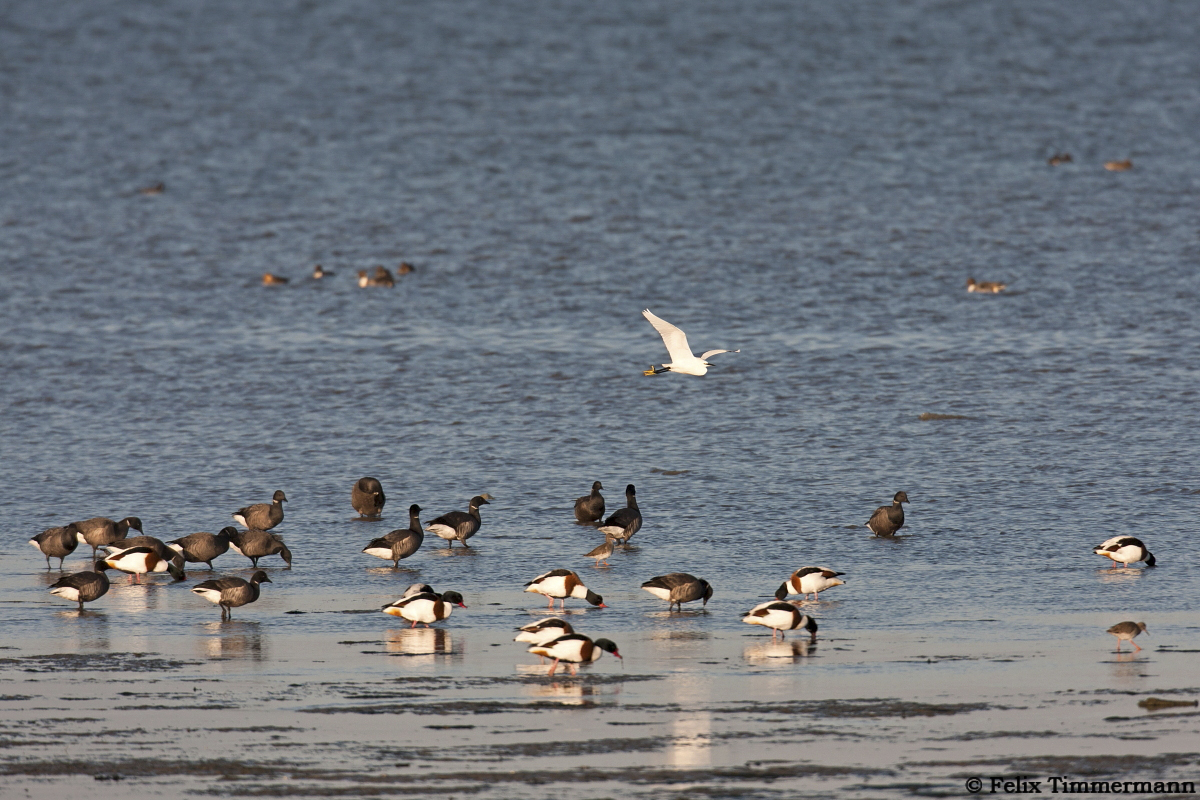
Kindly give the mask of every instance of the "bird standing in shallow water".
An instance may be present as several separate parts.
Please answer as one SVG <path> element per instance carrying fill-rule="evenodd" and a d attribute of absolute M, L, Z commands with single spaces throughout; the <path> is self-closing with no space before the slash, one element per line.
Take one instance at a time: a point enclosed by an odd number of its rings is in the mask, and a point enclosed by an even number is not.
<path fill-rule="evenodd" d="M 281 536 L 262 529 L 251 529 L 244 531 L 234 531 L 230 536 L 230 547 L 239 554 L 251 559 L 253 567 L 257 568 L 257 561 L 262 557 L 278 554 L 284 559 L 290 570 L 292 563 L 292 554 L 285 544 Z"/>
<path fill-rule="evenodd" d="M 877 536 L 884 537 L 893 537 L 904 524 L 904 513 L 901 503 L 910 502 L 907 495 L 903 490 L 895 494 L 892 505 L 878 507 L 865 525 Z"/>
<path fill-rule="evenodd" d="M 622 542 L 623 547 L 628 548 L 630 539 L 642 526 L 643 518 L 636 497 L 636 490 L 633 484 L 629 484 L 626 489 L 627 507 L 614 512 L 598 529 L 607 536 L 611 534 L 614 539 Z"/>
<path fill-rule="evenodd" d="M 232 526 L 228 526 L 215 535 L 208 532 L 198 532 L 167 543 L 168 547 L 181 554 L 187 563 L 205 563 L 212 570 L 212 560 L 227 552 L 230 546 L 231 536 L 238 536 L 238 530 Z"/>
<path fill-rule="evenodd" d="M 443 593 L 423 592 L 405 596 L 383 608 L 382 613 L 403 618 L 412 622 L 411 628 L 415 628 L 418 623 L 424 623 L 427 628 L 434 622 L 446 619 L 450 616 L 454 605 L 467 609 L 463 597 L 456 591 L 448 591 Z"/>
<path fill-rule="evenodd" d="M 605 539 L 605 543 L 588 552 L 585 556 L 596 559 L 595 565 L 599 567 L 602 562 L 608 567 L 607 559 L 611 557 L 615 551 L 614 538 L 611 533 L 606 533 Z"/>
<path fill-rule="evenodd" d="M 618 658 L 622 658 L 615 643 L 607 639 L 592 640 L 588 637 L 580 634 L 572 633 L 560 637 L 544 645 L 536 645 L 528 649 L 530 653 L 555 659 L 547 674 L 553 676 L 560 661 L 566 662 L 572 675 L 577 674 L 577 665 L 583 663 L 591 663 L 599 659 L 603 652 L 609 652 Z"/>
<path fill-rule="evenodd" d="M 250 529 L 269 530 L 280 524 L 284 517 L 282 503 L 288 501 L 282 490 L 275 490 L 271 503 L 259 503 L 242 508 L 232 514 L 233 519 L 244 528 Z"/>
<path fill-rule="evenodd" d="M 1127 570 L 1130 564 L 1139 561 L 1145 561 L 1147 567 L 1156 567 L 1156 560 L 1140 539 L 1134 537 L 1116 536 L 1107 540 L 1093 550 L 1094 554 L 1105 556 L 1112 560 L 1111 568 L 1115 568 L 1119 562 Z"/>
<path fill-rule="evenodd" d="M 386 500 L 381 484 L 378 480 L 372 477 L 365 477 L 358 480 L 353 487 L 351 500 L 353 508 L 364 517 L 378 517 L 383 510 Z"/>
<path fill-rule="evenodd" d="M 422 546 L 425 534 L 421 527 L 419 519 L 420 506 L 413 504 L 409 508 L 410 522 L 408 529 L 395 530 L 382 537 L 372 540 L 362 552 L 379 558 L 394 560 L 394 568 L 398 568 L 399 561 L 412 555 Z"/>
<path fill-rule="evenodd" d="M 654 315 L 649 309 L 644 309 L 643 315 L 659 333 L 672 361 L 657 368 L 652 365 L 649 369 L 644 371 L 644 375 L 654 375 L 669 371 L 688 375 L 703 376 L 711 365 L 707 360 L 711 356 L 724 353 L 737 353 L 741 351 L 720 349 L 705 351 L 699 358 L 692 354 L 686 335 L 680 328 Z"/>
<path fill-rule="evenodd" d="M 191 591 L 211 602 L 220 606 L 223 620 L 231 619 L 231 607 L 239 607 L 256 601 L 260 595 L 260 583 L 272 582 L 263 570 L 259 570 L 254 573 L 249 582 L 237 577 L 227 577 L 205 581 L 194 587 Z"/>
<path fill-rule="evenodd" d="M 784 639 L 784 631 L 805 628 L 811 634 L 811 641 L 815 641 L 818 628 L 816 621 L 802 612 L 790 603 L 779 601 L 771 601 L 754 606 L 741 620 L 747 624 L 761 625 L 773 629 L 772 640 L 776 639 L 776 634 Z"/>
<path fill-rule="evenodd" d="M 60 571 L 62 571 L 64 558 L 76 549 L 79 543 L 79 538 L 77 534 L 67 527 L 54 527 L 46 530 L 30 539 L 28 543 L 35 547 L 46 557 L 47 569 L 51 569 L 50 557 L 56 557 L 60 558 Z"/>
<path fill-rule="evenodd" d="M 108 545 L 125 538 L 131 527 L 143 534 L 142 523 L 139 518 L 130 516 L 125 518 L 118 522 L 108 518 L 94 518 L 72 523 L 66 527 L 76 534 L 80 543 L 86 543 L 92 547 L 92 561 L 96 561 L 96 552 L 99 547 Z"/>
<path fill-rule="evenodd" d="M 1132 640 L 1141 633 L 1147 632 L 1145 623 L 1141 622 L 1123 621 L 1107 629 L 1107 632 L 1115 636 L 1117 640 L 1117 652 L 1121 652 L 1121 641 L 1128 641 L 1136 648 L 1135 652 L 1140 652 L 1141 648 Z"/>
<path fill-rule="evenodd" d="M 590 494 L 575 500 L 574 507 L 574 515 L 579 523 L 592 523 L 603 519 L 605 508 L 605 501 L 599 490 L 603 488 L 600 481 L 595 481 L 592 486 Z"/>
<path fill-rule="evenodd" d="M 682 603 L 703 599 L 703 607 L 713 595 L 713 589 L 707 581 L 686 573 L 672 573 L 656 577 L 642 584 L 640 587 L 658 598 L 669 602 L 669 612 L 672 606 L 678 606 L 678 610 L 682 612 Z"/>
<path fill-rule="evenodd" d="M 111 586 L 105 571 L 109 567 L 102 561 L 97 561 L 94 566 L 95 572 L 80 572 L 65 576 L 59 580 L 50 587 L 50 592 L 67 600 L 78 603 L 78 610 L 82 612 L 84 608 L 84 602 L 91 602 L 106 594 Z"/>
<path fill-rule="evenodd" d="M 480 505 L 489 504 L 492 496 L 486 493 L 470 499 L 468 512 L 452 511 L 433 520 L 425 526 L 425 530 L 433 533 L 440 538 L 448 541 L 448 547 L 452 548 L 455 540 L 460 541 L 464 547 L 468 547 L 467 540 L 477 533 L 482 523 L 479 509 Z"/>
<path fill-rule="evenodd" d="M 786 581 L 779 588 L 775 594 L 776 599 L 781 601 L 791 594 L 800 594 L 804 600 L 810 592 L 815 600 L 819 600 L 818 592 L 830 588 L 845 584 L 837 577 L 844 574 L 825 567 L 814 567 L 808 566 L 798 570 Z"/>
<path fill-rule="evenodd" d="M 570 597 L 584 599 L 592 605 L 602 608 L 608 607 L 603 603 L 603 598 L 586 587 L 578 575 L 573 571 L 561 568 L 552 570 L 537 577 L 525 585 L 525 591 L 543 594 L 549 598 L 549 608 L 553 608 L 554 599 L 561 599 L 561 607 L 565 609 L 565 598 Z"/>

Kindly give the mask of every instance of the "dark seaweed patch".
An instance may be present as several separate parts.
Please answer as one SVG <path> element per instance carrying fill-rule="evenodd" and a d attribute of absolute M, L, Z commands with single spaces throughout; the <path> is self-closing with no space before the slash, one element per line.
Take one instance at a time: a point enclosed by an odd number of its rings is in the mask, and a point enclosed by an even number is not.
<path fill-rule="evenodd" d="M 95 654 L 53 654 L 0 659 L 0 668 L 9 667 L 35 673 L 72 671 L 89 672 L 150 672 L 180 669 L 184 667 L 197 665 L 201 662 L 156 658 L 151 658 L 147 653 L 99 653 Z"/>

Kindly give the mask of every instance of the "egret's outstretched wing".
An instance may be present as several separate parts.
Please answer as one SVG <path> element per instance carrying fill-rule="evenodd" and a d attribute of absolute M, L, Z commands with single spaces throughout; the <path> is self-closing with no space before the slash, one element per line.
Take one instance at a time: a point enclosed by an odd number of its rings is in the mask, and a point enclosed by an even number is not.
<path fill-rule="evenodd" d="M 687 341 L 686 334 L 679 328 L 654 315 L 649 309 L 645 309 L 642 314 L 660 334 L 673 362 L 683 363 L 694 358 Z"/>
<path fill-rule="evenodd" d="M 705 352 L 700 356 L 701 360 L 706 360 L 711 356 L 718 354 L 727 353 L 740 353 L 740 349 L 736 350 L 725 350 L 719 349 L 717 350 L 711 350 Z"/>

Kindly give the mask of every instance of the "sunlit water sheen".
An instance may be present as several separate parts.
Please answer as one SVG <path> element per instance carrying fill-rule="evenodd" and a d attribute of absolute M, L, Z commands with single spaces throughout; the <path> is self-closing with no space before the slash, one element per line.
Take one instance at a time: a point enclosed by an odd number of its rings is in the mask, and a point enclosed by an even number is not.
<path fill-rule="evenodd" d="M 581 685 L 610 707 L 846 697 L 969 703 L 1027 689 L 1143 692 L 1191 686 L 1195 655 L 1154 653 L 1198 647 L 1196 539 L 1200 306 L 1196 212 L 1200 172 L 1200 17 L 1176 3 L 742 3 L 140 4 L 14 4 L 0 16 L 1 507 L 6 521 L 0 599 L 8 654 L 153 652 L 197 661 L 183 673 L 237 679 L 243 706 L 283 685 L 385 680 L 414 671 L 487 699 L 550 691 L 510 633 L 545 607 L 521 585 L 554 566 L 576 568 L 611 607 L 572 615 L 583 632 L 619 642 L 625 667 L 606 657 L 590 673 L 654 681 Z M 216 610 L 180 586 L 116 587 L 82 619 L 45 589 L 57 576 L 25 542 L 43 528 L 93 516 L 137 515 L 161 539 L 224 527 L 236 509 L 278 490 L 290 497 L 280 531 L 296 556 L 291 572 L 272 558 L 263 598 L 221 628 Z M 847 583 L 806 606 L 822 625 L 814 652 L 774 651 L 739 615 L 807 563 L 844 570 Z M 469 552 L 433 539 L 398 571 L 359 552 L 371 538 L 407 524 L 407 505 L 419 502 L 425 522 L 485 491 L 495 496 Z M 606 571 L 583 557 L 602 537 L 573 523 L 571 503 L 601 479 L 611 512 L 634 482 L 646 524 Z M 698 761 L 694 744 L 711 741 L 711 709 L 673 717 L 670 754 L 648 744 L 636 764 L 682 768 L 751 762 L 760 751 L 716 744 Z M 444 632 L 407 631 L 375 610 L 417 580 L 465 594 Z M 642 307 L 686 329 L 695 349 L 735 348 L 702 378 L 640 373 L 667 355 Z M 693 572 L 716 587 L 706 612 L 670 615 L 638 585 L 671 570 Z M 322 728 L 295 741 L 368 734 L 300 690 L 269 707 Z M 1091 547 L 1117 533 L 1141 537 L 1160 560 L 1156 570 L 1110 572 Z M 864 757 L 855 739 L 820 762 L 892 769 L 930 729 L 917 729 Z M 1112 663 L 1106 627 L 1125 618 L 1148 622 L 1141 667 Z M 862 523 L 900 488 L 912 497 L 901 541 L 874 540 Z M 383 522 L 354 521 L 349 488 L 364 474 L 380 478 L 389 498 Z M 394 290 L 356 288 L 355 270 L 413 262 Z M 1194 751 L 1175 729 L 1141 744 L 1146 753 Z M 966 277 L 1011 283 L 1002 296 L 967 295 Z M 458 730 L 453 745 L 488 745 L 479 728 Z M 217 569 L 249 577 L 249 562 L 230 554 Z M 604 741 L 615 729 L 583 727 L 569 736 Z M 260 286 L 266 271 L 291 277 L 286 287 Z M 1102 162 L 1126 158 L 1131 172 L 1105 172 Z M 934 675 L 913 665 L 953 655 Z M 1065 150 L 1075 161 L 1052 169 L 1045 158 Z M 1073 739 L 1053 752 L 1082 753 L 1092 746 Z M 3 692 L 24 696 L 17 668 Z M 525 675 L 517 690 L 485 682 Z M 53 754 L 9 751 L 12 763 Z M 337 276 L 309 281 L 315 262 Z M 1101 739 L 1099 754 L 1133 746 Z M 967 418 L 920 421 L 926 412 Z"/>

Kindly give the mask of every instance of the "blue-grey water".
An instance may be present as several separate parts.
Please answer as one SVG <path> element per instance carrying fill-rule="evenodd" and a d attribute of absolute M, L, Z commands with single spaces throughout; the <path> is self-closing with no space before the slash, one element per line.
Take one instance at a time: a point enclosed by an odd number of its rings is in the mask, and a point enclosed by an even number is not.
<path fill-rule="evenodd" d="M 1013 707 L 1022 686 L 1067 692 L 1192 692 L 1200 633 L 1196 555 L 1200 285 L 1197 203 L 1200 184 L 1200 13 L 1175 2 L 519 3 L 111 2 L 8 4 L 0 11 L 0 491 L 5 694 L 15 720 L 44 718 L 48 695 L 23 687 L 25 658 L 65 653 L 110 660 L 135 651 L 185 659 L 174 679 L 238 681 L 238 708 L 268 697 L 298 747 L 349 736 L 360 720 L 329 713 L 311 687 L 422 675 L 458 696 L 492 702 L 557 688 L 598 715 L 652 707 L 712 716 L 714 698 L 780 702 L 875 698 Z M 186 584 L 117 585 L 84 616 L 45 591 L 57 575 L 25 541 L 45 528 L 95 516 L 140 516 L 148 534 L 168 539 L 229 524 L 231 512 L 282 488 L 290 500 L 280 532 L 296 556 L 292 571 L 267 558 L 272 584 L 228 626 Z M 701 768 L 678 777 L 717 796 L 793 796 L 830 786 L 755 773 L 759 750 L 684 728 L 637 746 L 604 743 L 626 729 L 580 723 L 563 769 L 610 767 L 635 750 L 644 769 Z M 573 616 L 582 632 L 619 641 L 625 667 L 606 657 L 588 672 L 617 682 L 550 683 L 508 638 L 540 605 L 520 587 L 541 571 L 576 568 L 611 607 Z M 739 619 L 798 566 L 835 566 L 848 582 L 805 606 L 822 625 L 814 651 L 778 660 Z M 484 491 L 496 496 L 469 551 L 450 553 L 434 538 L 398 572 L 359 552 L 369 539 L 405 525 L 411 502 L 430 520 Z M 601 479 L 611 511 L 635 483 L 646 523 L 607 571 L 581 556 L 601 539 L 573 522 L 570 503 Z M 864 757 L 857 737 L 877 732 L 845 733 L 845 784 L 867 796 L 908 796 L 900 762 L 932 758 L 898 733 Z M 88 766 L 46 784 L 45 764 L 100 756 L 62 747 L 8 749 L 3 769 L 26 790 L 151 791 L 154 783 L 94 784 Z M 434 643 L 373 612 L 417 579 L 467 596 Z M 695 350 L 732 347 L 703 378 L 640 373 L 667 355 L 643 307 L 685 328 Z M 1103 721 L 1107 706 L 1058 744 L 987 745 L 1081 758 L 1127 752 L 1138 736 Z M 1189 753 L 1191 761 L 1090 766 L 1099 774 L 1196 775 L 1195 721 L 1140 737 L 1139 753 Z M 672 570 L 699 574 L 717 589 L 705 612 L 668 615 L 639 585 Z M 1160 566 L 1112 573 L 1091 548 L 1116 533 L 1143 539 Z M 862 523 L 899 489 L 912 497 L 902 541 L 874 540 Z M 383 522 L 356 522 L 348 492 L 362 475 L 379 477 L 389 498 Z M 1105 627 L 1128 618 L 1149 623 L 1139 660 L 1115 662 Z M 498 797 L 527 796 L 528 786 L 453 775 L 438 784 Z M 413 263 L 394 289 L 357 287 L 356 270 Z M 676 792 L 670 779 L 628 772 L 602 791 Z M 479 727 L 452 731 L 473 760 L 499 739 Z M 146 742 L 163 742 L 187 722 L 170 702 Z M 169 767 L 208 792 L 209 775 L 181 751 Z M 1000 296 L 967 294 L 967 277 L 1010 283 Z M 934 767 L 917 784 L 962 786 L 953 767 Z M 289 793 L 267 756 L 254 750 L 270 792 Z M 249 577 L 249 562 L 229 553 L 216 572 Z M 330 777 L 312 776 L 297 792 L 333 791 Z M 337 702 L 369 707 L 378 697 L 348 690 Z M 441 735 L 405 722 L 400 739 Z M 291 278 L 288 286 L 261 286 L 266 271 Z M 542 783 L 574 779 L 545 766 Z M 405 660 L 413 645 L 442 655 Z M 64 680 L 90 681 L 87 662 Z M 336 276 L 309 280 L 317 262 Z"/>

